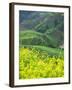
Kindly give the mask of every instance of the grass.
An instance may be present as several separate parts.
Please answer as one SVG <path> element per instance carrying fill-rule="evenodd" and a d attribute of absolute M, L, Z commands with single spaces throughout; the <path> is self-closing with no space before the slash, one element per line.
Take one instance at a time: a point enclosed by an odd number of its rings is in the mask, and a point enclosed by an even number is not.
<path fill-rule="evenodd" d="M 27 47 L 20 48 L 20 53 L 19 57 L 20 55 L 19 59 L 20 57 L 19 66 L 19 79 L 26 79 L 41 78 L 50 78 L 63 77 L 64 75 L 64 59 L 62 54 L 61 56 L 63 57 L 57 56 L 58 57 L 52 56 L 50 56 L 47 52 L 49 51 L 49 49 L 48 47 L 48 49 L 46 48 L 46 50 L 45 49 L 45 47 L 43 47 L 44 50 L 40 50 L 40 48 L 43 49 L 41 47 L 37 46 L 35 46 L 31 48 L 28 48 L 31 46 Z M 50 49 L 53 53 L 53 49 L 51 48 Z M 63 51 L 60 52 L 63 53 Z M 46 51 L 47 50 L 48 50 L 48 51 Z"/>

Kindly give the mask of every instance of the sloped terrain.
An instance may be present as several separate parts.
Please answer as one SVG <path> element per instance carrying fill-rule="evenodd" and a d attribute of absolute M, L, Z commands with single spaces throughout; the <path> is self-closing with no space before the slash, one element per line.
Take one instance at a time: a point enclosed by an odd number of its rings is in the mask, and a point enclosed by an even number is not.
<path fill-rule="evenodd" d="M 19 54 L 19 79 L 25 79 L 42 78 L 50 78 L 63 77 L 64 75 L 64 48 L 62 48 L 64 45 L 64 17 L 63 13 L 46 12 L 32 11 L 20 11 L 19 20 L 19 51 L 20 49 Z"/>
<path fill-rule="evenodd" d="M 42 45 L 44 44 L 45 46 L 54 47 L 58 47 L 64 43 L 64 26 L 63 24 L 64 18 L 62 13 L 51 13 L 53 12 L 49 13 L 45 12 L 46 13 L 42 12 L 36 12 L 32 11 L 34 12 L 30 11 L 32 12 L 28 11 L 28 12 L 27 11 L 23 12 L 20 12 L 20 13 L 20 37 L 23 37 L 21 35 L 25 34 L 24 35 L 23 38 L 20 39 L 24 39 L 22 41 L 22 43 L 27 44 L 27 41 L 30 42 L 31 42 L 32 46 L 33 44 L 38 45 Z M 23 34 L 21 34 L 22 32 Z M 32 35 L 29 35 L 30 34 Z M 31 43 L 28 43 L 29 44 Z"/>

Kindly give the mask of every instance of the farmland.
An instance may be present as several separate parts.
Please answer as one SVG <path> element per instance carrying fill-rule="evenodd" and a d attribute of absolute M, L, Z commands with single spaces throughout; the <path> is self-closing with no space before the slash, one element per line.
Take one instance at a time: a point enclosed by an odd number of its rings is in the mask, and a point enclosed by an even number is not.
<path fill-rule="evenodd" d="M 63 77 L 64 75 L 64 48 L 60 48 L 60 46 L 64 44 L 64 29 L 63 22 L 64 18 L 62 12 L 61 14 L 59 13 L 53 13 L 41 12 L 20 11 L 20 15 L 19 17 L 20 19 L 19 26 L 20 24 L 19 29 L 19 79 L 25 79 L 42 78 L 52 78 Z"/>
<path fill-rule="evenodd" d="M 19 78 L 22 79 L 26 79 L 41 78 L 45 78 L 52 77 L 52 78 L 59 77 L 63 77 L 64 75 L 64 61 L 63 60 L 64 58 L 60 56 L 57 56 L 55 53 L 53 56 L 49 56 L 51 55 L 47 53 L 47 50 L 46 52 L 41 50 L 39 52 L 39 48 L 38 51 L 35 47 L 33 48 L 28 49 L 30 48 L 20 48 L 20 74 L 19 72 L 20 76 Z M 63 53 L 63 51 L 60 51 L 60 53 Z M 58 50 L 57 55 L 59 52 Z"/>

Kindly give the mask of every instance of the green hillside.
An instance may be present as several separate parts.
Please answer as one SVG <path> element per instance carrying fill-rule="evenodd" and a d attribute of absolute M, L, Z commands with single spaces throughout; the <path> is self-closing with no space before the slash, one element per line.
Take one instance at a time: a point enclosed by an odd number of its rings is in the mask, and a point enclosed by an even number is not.
<path fill-rule="evenodd" d="M 36 12 L 32 11 L 34 12 L 25 12 L 22 14 L 20 14 L 20 21 L 21 21 L 20 24 L 19 29 L 20 27 L 20 40 L 21 44 L 26 44 L 30 45 L 28 44 L 32 45 L 30 44 L 35 45 L 33 44 L 38 45 L 42 45 L 44 44 L 46 46 L 53 47 L 57 48 L 55 47 L 58 47 L 64 43 L 64 18 L 63 13 L 58 13 L 48 12 L 50 13 L 44 12 L 46 13 L 42 12 Z M 21 20 L 22 19 L 22 22 Z"/>
<path fill-rule="evenodd" d="M 44 33 L 37 32 L 33 30 L 34 31 L 30 30 L 26 30 L 28 31 L 20 31 L 20 44 L 23 45 L 38 45 L 45 46 L 54 47 L 58 47 L 59 45 L 62 41 L 61 42 L 57 40 L 61 38 L 60 37 L 59 34 L 57 39 L 57 36 L 56 38 L 57 35 L 53 35 L 55 34 L 54 33 L 50 33 L 49 36 L 47 33 L 43 34 Z M 57 33 L 58 33 L 58 32 L 57 31 Z M 60 33 L 60 32 L 59 31 L 59 33 Z M 50 34 L 51 34 L 51 35 L 50 36 Z"/>
<path fill-rule="evenodd" d="M 64 77 L 64 48 L 60 47 L 64 45 L 64 15 L 63 13 L 49 12 L 32 11 L 20 11 L 19 14 L 20 12 L 19 19 L 19 79 L 26 79 L 43 78 L 49 78 Z"/>

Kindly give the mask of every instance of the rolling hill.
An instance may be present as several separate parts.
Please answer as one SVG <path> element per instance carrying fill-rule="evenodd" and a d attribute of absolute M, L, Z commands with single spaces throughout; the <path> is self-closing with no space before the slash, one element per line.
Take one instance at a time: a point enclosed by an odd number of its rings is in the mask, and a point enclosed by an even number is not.
<path fill-rule="evenodd" d="M 55 48 L 53 47 L 57 48 L 61 45 L 64 44 L 64 18 L 63 13 L 46 12 L 29 11 L 20 11 L 20 17 L 19 15 L 20 19 L 19 22 L 20 38 L 20 44 L 23 45 L 38 45 L 51 47 Z"/>

